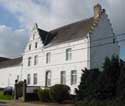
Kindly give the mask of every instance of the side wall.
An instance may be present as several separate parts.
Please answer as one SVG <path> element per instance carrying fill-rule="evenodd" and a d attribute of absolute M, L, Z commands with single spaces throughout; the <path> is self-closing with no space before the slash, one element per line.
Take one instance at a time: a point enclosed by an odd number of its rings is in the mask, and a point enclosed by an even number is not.
<path fill-rule="evenodd" d="M 117 41 L 117 39 L 114 33 L 113 32 L 112 26 L 106 14 L 104 13 L 103 13 L 100 19 L 98 24 L 92 32 L 90 37 L 91 41 L 90 45 L 91 45 L 90 53 L 91 63 L 90 61 L 90 66 L 91 68 L 95 68 L 99 67 L 101 69 L 102 67 L 102 63 L 103 65 L 106 56 L 110 57 L 111 59 L 112 55 L 119 55 L 119 47 Z M 113 40 L 115 37 L 116 41 L 116 42 L 113 43 Z"/>
<path fill-rule="evenodd" d="M 0 68 L 0 88 L 4 88 L 10 86 L 14 87 L 15 81 L 19 75 L 19 81 L 21 78 L 21 72 L 22 68 L 21 65 L 17 65 L 19 66 L 14 66 L 10 67 Z"/>

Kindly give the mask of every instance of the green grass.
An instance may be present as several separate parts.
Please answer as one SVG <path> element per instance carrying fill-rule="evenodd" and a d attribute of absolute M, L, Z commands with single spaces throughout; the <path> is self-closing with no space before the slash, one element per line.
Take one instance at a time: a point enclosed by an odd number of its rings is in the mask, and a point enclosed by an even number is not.
<path fill-rule="evenodd" d="M 4 95 L 2 91 L 0 91 L 0 100 L 12 100 L 13 98 L 13 96 L 8 95 Z"/>

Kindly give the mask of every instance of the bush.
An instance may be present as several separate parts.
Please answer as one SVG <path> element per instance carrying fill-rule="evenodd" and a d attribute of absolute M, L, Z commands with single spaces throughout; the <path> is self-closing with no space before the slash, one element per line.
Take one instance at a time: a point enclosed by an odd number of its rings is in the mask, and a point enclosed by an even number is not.
<path fill-rule="evenodd" d="M 118 98 L 114 98 L 110 100 L 111 99 L 104 100 L 100 100 L 94 99 L 90 100 L 88 99 L 84 99 L 84 101 L 81 101 L 77 102 L 75 106 L 125 106 L 125 98 L 123 97 L 116 97 Z"/>
<path fill-rule="evenodd" d="M 62 102 L 65 100 L 69 99 L 70 97 L 70 88 L 68 86 L 60 84 L 59 84 L 52 86 L 50 89 L 50 94 L 51 98 L 53 101 L 61 103 Z"/>
<path fill-rule="evenodd" d="M 34 91 L 37 92 L 38 97 L 40 101 L 44 102 L 48 102 L 51 101 L 50 96 L 50 90 L 48 89 L 38 89 Z"/>

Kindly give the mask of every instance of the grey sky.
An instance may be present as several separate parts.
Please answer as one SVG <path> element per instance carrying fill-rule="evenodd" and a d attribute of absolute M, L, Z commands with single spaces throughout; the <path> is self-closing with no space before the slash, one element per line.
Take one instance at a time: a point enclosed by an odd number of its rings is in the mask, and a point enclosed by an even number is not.
<path fill-rule="evenodd" d="M 1 38 L 0 40 L 1 44 L 0 49 L 0 54 L 3 55 L 12 56 L 13 53 L 18 55 L 22 53 L 24 49 L 24 47 L 27 41 L 30 34 L 31 33 L 26 33 L 31 31 L 33 24 L 33 23 L 37 22 L 40 28 L 47 30 L 55 29 L 56 28 L 72 22 L 87 18 L 93 15 L 93 6 L 98 3 L 99 3 L 105 8 L 110 19 L 113 25 L 114 31 L 115 29 L 116 34 L 123 33 L 125 33 L 125 16 L 124 12 L 125 8 L 124 6 L 125 4 L 125 0 L 0 0 L 0 5 L 1 5 L 16 17 L 17 20 L 19 21 L 20 25 L 17 30 L 12 30 L 11 26 L 5 26 L 4 24 L 4 29 L 5 30 L 1 31 L 3 25 L 0 25 L 0 34 Z M 120 56 L 125 56 L 125 43 L 121 43 L 122 51 L 122 55 Z M 9 28 L 9 32 L 8 30 L 7 28 Z"/>

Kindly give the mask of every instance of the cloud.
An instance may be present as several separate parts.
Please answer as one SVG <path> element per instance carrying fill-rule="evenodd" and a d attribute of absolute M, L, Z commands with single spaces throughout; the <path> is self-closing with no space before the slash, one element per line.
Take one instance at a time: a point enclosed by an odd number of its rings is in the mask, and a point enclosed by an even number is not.
<path fill-rule="evenodd" d="M 1 36 L 0 43 L 0 56 L 7 57 L 13 57 L 20 56 L 24 50 L 25 45 L 26 45 L 27 40 L 25 40 L 29 38 L 26 37 L 26 33 L 27 34 L 25 30 L 21 29 L 16 30 L 12 30 L 11 28 L 4 25 L 0 25 L 0 38 Z"/>
<path fill-rule="evenodd" d="M 14 15 L 18 20 L 20 23 L 20 28 L 27 29 L 28 29 L 30 32 L 32 28 L 34 23 L 37 22 L 39 27 L 45 30 L 51 30 L 69 23 L 87 18 L 93 15 L 93 5 L 97 4 L 98 2 L 102 4 L 102 5 L 106 10 L 109 17 L 113 25 L 113 27 L 116 33 L 124 33 L 125 31 L 125 23 L 124 18 L 125 20 L 125 14 L 123 14 L 125 9 L 124 5 L 125 3 L 125 1 L 121 0 L 79 0 L 0 0 L 0 5 L 1 5 Z M 27 35 L 23 37 L 27 39 Z M 123 47 L 124 43 L 121 43 L 122 47 Z M 25 48 L 20 45 L 21 47 L 19 48 Z M 15 31 L 12 31 L 12 33 L 15 33 Z M 24 43 L 23 41 L 22 44 Z"/>

